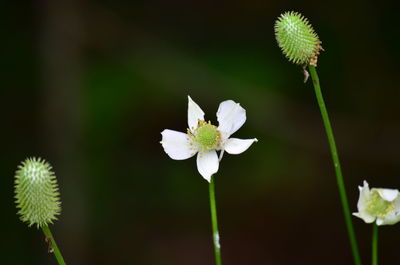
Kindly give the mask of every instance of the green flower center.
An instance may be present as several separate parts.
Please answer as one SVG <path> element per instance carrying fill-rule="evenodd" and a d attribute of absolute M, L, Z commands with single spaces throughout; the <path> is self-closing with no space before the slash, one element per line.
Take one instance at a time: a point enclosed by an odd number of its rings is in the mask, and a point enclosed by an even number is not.
<path fill-rule="evenodd" d="M 221 139 L 221 135 L 216 126 L 212 125 L 209 121 L 208 123 L 204 121 L 199 120 L 198 126 L 192 135 L 190 132 L 189 135 L 198 146 L 201 152 L 202 151 L 206 151 L 219 148 L 220 143 Z"/>
<path fill-rule="evenodd" d="M 378 191 L 372 191 L 371 197 L 367 204 L 367 210 L 372 214 L 380 218 L 385 218 L 387 214 L 394 210 L 394 203 L 385 200 L 379 195 Z"/>

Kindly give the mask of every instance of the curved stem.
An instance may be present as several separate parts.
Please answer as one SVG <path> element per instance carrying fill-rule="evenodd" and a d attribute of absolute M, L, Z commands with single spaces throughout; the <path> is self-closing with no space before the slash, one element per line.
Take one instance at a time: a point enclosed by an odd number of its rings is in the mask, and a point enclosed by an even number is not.
<path fill-rule="evenodd" d="M 342 205 L 350 243 L 352 249 L 354 261 L 355 265 L 361 265 L 361 260 L 358 248 L 355 234 L 351 218 L 351 214 L 346 193 L 345 187 L 342 174 L 339 158 L 332 129 L 327 110 L 325 105 L 320 86 L 318 75 L 315 67 L 310 65 L 309 64 L 309 68 L 313 83 L 315 92 L 320 110 L 328 139 L 331 153 L 336 175 L 337 183 L 339 190 Z"/>
<path fill-rule="evenodd" d="M 66 264 L 59 249 L 53 236 L 48 226 L 46 226 L 48 225 L 41 227 L 44 234 L 45 234 L 46 240 L 46 241 L 49 245 L 49 252 L 53 252 L 57 260 L 59 265 L 66 265 Z"/>
<path fill-rule="evenodd" d="M 378 227 L 376 223 L 374 223 L 373 228 L 372 245 L 372 265 L 378 265 Z"/>
<path fill-rule="evenodd" d="M 221 248 L 219 240 L 218 224 L 217 219 L 217 214 L 215 196 L 214 178 L 212 175 L 211 178 L 209 185 L 210 208 L 211 212 L 211 216 L 213 235 L 213 241 L 214 247 L 215 261 L 216 265 L 220 265 L 222 264 L 221 259 Z"/>

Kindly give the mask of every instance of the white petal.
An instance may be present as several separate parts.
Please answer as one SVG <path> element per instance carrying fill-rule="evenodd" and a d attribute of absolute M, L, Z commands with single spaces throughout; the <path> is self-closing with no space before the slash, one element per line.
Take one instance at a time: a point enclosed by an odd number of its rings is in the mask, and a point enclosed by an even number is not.
<path fill-rule="evenodd" d="M 392 225 L 400 221 L 400 197 L 397 197 L 393 202 L 395 207 L 394 210 L 389 213 L 385 216 L 385 218 L 380 220 L 378 225 Z"/>
<path fill-rule="evenodd" d="M 368 185 L 367 181 L 364 180 L 363 183 L 363 187 L 368 189 L 369 191 L 369 183 Z M 359 187 L 360 187 L 360 186 L 359 185 Z"/>
<path fill-rule="evenodd" d="M 197 128 L 198 122 L 200 120 L 204 120 L 204 113 L 200 107 L 192 100 L 190 96 L 188 96 L 188 124 L 189 128 L 193 133 L 196 128 Z"/>
<path fill-rule="evenodd" d="M 390 202 L 396 199 L 399 193 L 399 191 L 395 189 L 377 189 L 378 192 L 381 197 L 385 200 Z"/>
<path fill-rule="evenodd" d="M 225 151 L 230 154 L 239 154 L 247 150 L 251 145 L 253 143 L 258 141 L 256 138 L 252 139 L 242 139 L 234 138 L 230 138 L 225 142 L 224 149 Z"/>
<path fill-rule="evenodd" d="M 394 211 L 398 213 L 400 213 L 400 196 L 396 198 L 393 202 L 395 207 Z"/>
<path fill-rule="evenodd" d="M 163 147 L 165 152 L 173 159 L 178 160 L 182 160 L 187 159 L 195 155 L 197 151 L 191 144 L 191 141 L 187 134 L 173 130 L 165 129 L 162 133 L 162 138 L 161 143 Z"/>
<path fill-rule="evenodd" d="M 370 215 L 363 215 L 359 213 L 353 213 L 353 215 L 361 219 L 366 223 L 373 223 L 375 221 L 375 217 L 374 217 Z"/>
<path fill-rule="evenodd" d="M 362 219 L 367 223 L 371 223 L 375 221 L 375 217 L 368 212 L 367 209 L 367 203 L 370 197 L 370 192 L 368 184 L 365 180 L 362 185 L 364 186 L 359 186 L 360 196 L 359 194 L 359 199 L 357 205 L 358 211 L 357 213 L 353 213 L 353 215 L 358 217 Z"/>
<path fill-rule="evenodd" d="M 244 108 L 243 108 L 237 103 L 231 100 L 227 100 L 220 103 L 217 113 L 217 117 L 219 124 L 218 128 L 223 134 L 224 139 L 230 138 L 228 137 L 235 132 L 243 125 L 246 120 L 246 112 Z"/>
<path fill-rule="evenodd" d="M 360 212 L 364 212 L 366 209 L 368 200 L 370 199 L 370 191 L 368 183 L 365 181 L 364 180 L 362 188 L 360 185 L 359 188 L 359 193 L 360 191 L 359 199 L 357 205 L 358 211 Z"/>
<path fill-rule="evenodd" d="M 395 213 L 394 210 L 386 215 L 384 219 L 378 218 L 377 221 L 377 225 L 392 225 L 400 221 L 400 215 Z"/>
<path fill-rule="evenodd" d="M 217 172 L 219 167 L 219 163 L 218 156 L 215 150 L 210 150 L 212 151 L 203 152 L 199 152 L 197 156 L 197 167 L 199 172 L 205 180 L 206 179 L 209 183 L 211 179 L 211 176 Z"/>

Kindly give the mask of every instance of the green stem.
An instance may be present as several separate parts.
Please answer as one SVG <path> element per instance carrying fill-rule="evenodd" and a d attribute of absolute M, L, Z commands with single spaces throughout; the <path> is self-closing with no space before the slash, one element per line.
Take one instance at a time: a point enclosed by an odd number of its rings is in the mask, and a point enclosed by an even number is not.
<path fill-rule="evenodd" d="M 372 245 L 372 265 L 378 265 L 378 227 L 376 223 L 374 223 L 373 228 Z"/>
<path fill-rule="evenodd" d="M 59 265 L 64 265 L 66 264 L 59 249 L 53 236 L 48 226 L 47 225 L 42 227 L 41 227 L 44 234 L 45 234 L 46 240 L 48 242 L 49 246 L 49 250 L 54 253 Z"/>
<path fill-rule="evenodd" d="M 350 243 L 352 249 L 354 261 L 355 265 L 361 265 L 361 260 L 358 248 L 355 234 L 351 218 L 351 214 L 346 193 L 338 154 L 333 133 L 328 114 L 321 91 L 320 84 L 317 72 L 314 66 L 309 65 L 310 72 L 313 82 L 315 92 L 320 110 L 328 139 L 330 147 L 331 153 L 336 175 L 337 183 L 339 190 L 342 205 Z"/>
<path fill-rule="evenodd" d="M 216 265 L 220 265 L 222 264 L 221 259 L 221 249 L 219 239 L 217 216 L 216 204 L 215 195 L 214 178 L 212 175 L 211 178 L 209 185 L 210 208 L 211 212 L 211 216 L 213 235 L 214 251 L 215 257 L 215 261 Z"/>

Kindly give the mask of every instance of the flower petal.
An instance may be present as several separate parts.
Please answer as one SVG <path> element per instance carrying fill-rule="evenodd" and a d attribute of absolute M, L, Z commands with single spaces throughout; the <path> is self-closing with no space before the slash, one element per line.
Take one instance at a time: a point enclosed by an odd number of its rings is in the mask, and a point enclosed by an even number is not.
<path fill-rule="evenodd" d="M 188 125 L 191 132 L 195 132 L 194 131 L 197 127 L 199 119 L 200 120 L 204 120 L 204 113 L 200 107 L 192 100 L 190 96 L 188 96 Z"/>
<path fill-rule="evenodd" d="M 199 152 L 197 156 L 197 167 L 199 172 L 205 180 L 206 179 L 209 183 L 211 179 L 211 176 L 217 172 L 219 167 L 219 163 L 218 156 L 215 150 L 210 150 L 212 151 L 203 152 Z"/>
<path fill-rule="evenodd" d="M 377 225 L 392 225 L 400 221 L 400 197 L 397 197 L 393 202 L 395 208 L 390 212 L 386 215 L 384 219 L 377 220 Z"/>
<path fill-rule="evenodd" d="M 363 211 L 366 209 L 368 200 L 369 200 L 370 196 L 370 191 L 368 183 L 364 180 L 363 185 L 358 187 L 360 192 L 359 199 L 357 205 L 357 207 L 359 211 Z"/>
<path fill-rule="evenodd" d="M 353 215 L 361 219 L 366 223 L 373 223 L 375 221 L 375 217 L 374 217 L 370 215 L 365 215 L 358 213 L 353 213 Z"/>
<path fill-rule="evenodd" d="M 364 186 L 359 186 L 360 196 L 359 194 L 359 199 L 357 205 L 358 211 L 357 213 L 353 213 L 353 215 L 358 217 L 362 219 L 367 223 L 371 223 L 375 221 L 376 218 L 367 211 L 367 203 L 370 197 L 370 191 L 368 183 L 364 180 L 363 185 Z"/>
<path fill-rule="evenodd" d="M 163 147 L 165 152 L 173 159 L 178 160 L 182 160 L 187 159 L 195 155 L 197 151 L 191 143 L 191 141 L 187 134 L 173 130 L 165 129 L 162 133 L 162 138 L 161 143 Z"/>
<path fill-rule="evenodd" d="M 395 200 L 399 194 L 399 191 L 395 189 L 376 189 L 381 197 L 385 200 L 390 202 L 391 201 Z"/>
<path fill-rule="evenodd" d="M 224 139 L 226 139 L 235 132 L 243 125 L 246 120 L 246 112 L 244 108 L 243 108 L 237 103 L 231 100 L 227 100 L 220 103 L 217 113 L 217 117 L 219 124 L 218 130 L 220 130 L 223 134 Z"/>
<path fill-rule="evenodd" d="M 393 211 L 389 213 L 382 219 L 383 218 L 377 218 L 377 225 L 391 225 L 395 224 L 400 221 L 400 215 L 397 213 Z"/>
<path fill-rule="evenodd" d="M 400 213 L 400 197 L 397 197 L 393 202 L 395 207 L 394 211 L 398 213 Z"/>
<path fill-rule="evenodd" d="M 258 141 L 256 138 L 252 139 L 242 139 L 234 138 L 230 138 L 225 142 L 224 149 L 225 151 L 230 154 L 239 154 L 247 150 L 251 145 L 253 143 Z"/>

